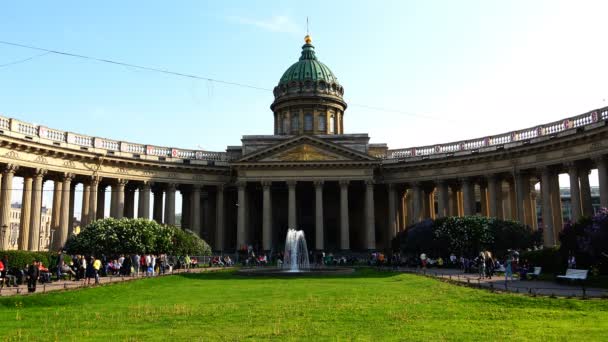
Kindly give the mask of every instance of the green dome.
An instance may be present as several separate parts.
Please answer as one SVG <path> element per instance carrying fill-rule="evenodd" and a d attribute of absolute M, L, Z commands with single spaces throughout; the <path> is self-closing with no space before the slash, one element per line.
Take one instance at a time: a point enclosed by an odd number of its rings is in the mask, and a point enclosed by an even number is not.
<path fill-rule="evenodd" d="M 315 54 L 314 47 L 311 43 L 307 43 L 302 46 L 302 53 L 299 61 L 294 64 L 287 69 L 279 81 L 279 85 L 286 85 L 293 81 L 298 82 L 310 81 L 315 82 L 325 81 L 328 84 L 339 84 L 336 77 L 330 69 L 324 64 L 317 60 Z"/>

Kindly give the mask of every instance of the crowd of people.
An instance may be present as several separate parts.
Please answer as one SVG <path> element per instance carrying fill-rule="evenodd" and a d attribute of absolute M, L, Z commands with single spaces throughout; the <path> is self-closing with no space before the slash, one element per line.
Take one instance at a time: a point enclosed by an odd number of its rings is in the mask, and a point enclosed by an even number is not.
<path fill-rule="evenodd" d="M 174 268 L 183 268 L 187 269 L 198 266 L 198 258 L 188 256 L 178 257 L 163 255 L 146 254 L 122 255 L 115 258 L 109 258 L 104 255 L 100 257 L 80 255 L 66 255 L 63 251 L 57 253 L 53 262 L 57 266 L 50 270 L 45 266 L 41 260 L 34 260 L 23 268 L 9 267 L 8 257 L 5 255 L 0 261 L 0 288 L 7 286 L 16 287 L 20 284 L 28 284 L 28 292 L 35 292 L 38 283 L 49 283 L 54 276 L 57 280 L 64 279 L 78 281 L 82 281 L 84 285 L 99 284 L 101 276 L 140 276 L 151 277 L 169 272 Z M 232 266 L 232 261 L 228 257 L 227 263 Z"/>

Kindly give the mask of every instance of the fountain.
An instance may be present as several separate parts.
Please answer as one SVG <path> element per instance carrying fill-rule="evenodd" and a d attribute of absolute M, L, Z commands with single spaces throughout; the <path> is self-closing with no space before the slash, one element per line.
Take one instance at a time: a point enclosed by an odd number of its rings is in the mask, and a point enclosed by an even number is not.
<path fill-rule="evenodd" d="M 308 255 L 308 250 L 306 241 L 303 230 L 288 229 L 285 243 L 284 258 L 282 268 L 290 272 L 296 272 L 307 271 L 310 269 L 310 265 Z"/>
<path fill-rule="evenodd" d="M 286 237 L 282 264 L 277 268 L 270 267 L 266 268 L 241 268 L 234 274 L 249 276 L 296 276 L 335 275 L 342 275 L 354 272 L 353 268 L 327 266 L 323 265 L 317 265 L 311 268 L 309 261 L 308 248 L 303 230 L 288 229 Z"/>

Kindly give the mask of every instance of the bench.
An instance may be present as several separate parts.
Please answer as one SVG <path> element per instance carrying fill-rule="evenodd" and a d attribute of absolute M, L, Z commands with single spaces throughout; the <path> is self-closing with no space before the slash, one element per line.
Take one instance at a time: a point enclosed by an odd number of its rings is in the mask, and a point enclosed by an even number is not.
<path fill-rule="evenodd" d="M 558 279 L 579 280 L 583 281 L 587 279 L 588 271 L 589 270 L 577 269 L 567 269 L 566 274 L 564 275 L 558 275 L 557 277 Z"/>
<path fill-rule="evenodd" d="M 538 279 L 539 275 L 540 276 L 542 269 L 542 267 L 534 267 L 533 272 L 527 275 L 531 279 Z"/>

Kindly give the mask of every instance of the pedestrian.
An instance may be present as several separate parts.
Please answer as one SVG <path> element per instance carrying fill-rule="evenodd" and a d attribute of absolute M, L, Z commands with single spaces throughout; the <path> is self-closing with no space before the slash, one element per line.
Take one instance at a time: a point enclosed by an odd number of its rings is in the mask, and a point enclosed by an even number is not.
<path fill-rule="evenodd" d="M 90 257 L 86 265 L 86 285 L 90 285 L 91 279 L 94 279 L 95 277 L 95 270 L 93 266 L 94 261 L 94 257 Z"/>
<path fill-rule="evenodd" d="M 509 278 L 512 282 L 513 280 L 512 260 L 511 258 L 509 255 L 506 260 L 505 271 L 505 284 Z"/>
<path fill-rule="evenodd" d="M 94 260 L 92 264 L 92 266 L 94 274 L 95 281 L 95 285 L 99 285 L 99 272 L 101 268 L 101 260 L 92 257 L 92 260 Z"/>
<path fill-rule="evenodd" d="M 39 273 L 38 263 L 35 259 L 28 267 L 27 275 L 28 279 L 28 292 L 32 293 L 36 291 L 37 279 L 38 281 Z"/>

